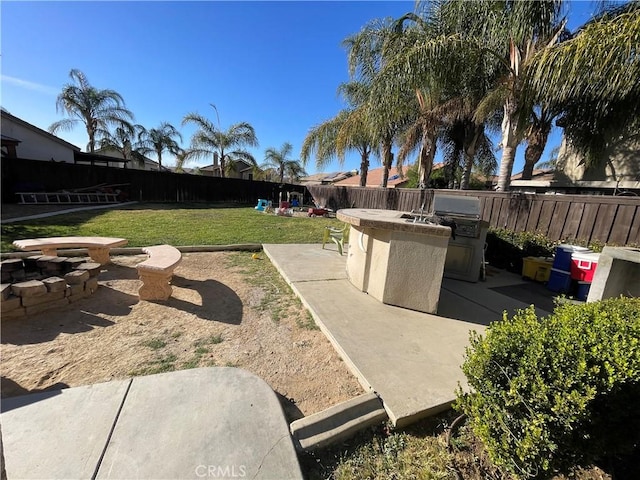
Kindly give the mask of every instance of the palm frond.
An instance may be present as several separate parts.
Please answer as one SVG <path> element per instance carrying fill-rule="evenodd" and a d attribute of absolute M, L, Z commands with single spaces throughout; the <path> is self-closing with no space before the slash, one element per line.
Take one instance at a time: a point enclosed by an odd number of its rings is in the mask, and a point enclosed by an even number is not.
<path fill-rule="evenodd" d="M 501 83 L 488 93 L 480 102 L 477 106 L 473 116 L 474 121 L 478 123 L 484 123 L 489 118 L 493 116 L 494 114 L 502 112 L 505 102 L 511 92 L 508 85 Z"/>
<path fill-rule="evenodd" d="M 53 134 L 57 133 L 59 131 L 68 131 L 73 129 L 79 120 L 70 118 L 66 118 L 68 119 L 63 119 L 55 122 L 49 126 L 48 131 Z"/>
<path fill-rule="evenodd" d="M 182 121 L 182 125 L 184 126 L 190 123 L 194 124 L 202 131 L 206 132 L 206 134 L 211 135 L 219 130 L 205 117 L 199 114 L 195 113 L 189 113 L 185 115 Z"/>
<path fill-rule="evenodd" d="M 630 98 L 637 102 L 640 95 L 640 58 L 637 53 L 640 43 L 640 3 L 633 1 L 625 12 L 615 17 L 606 16 L 585 26 L 574 38 L 539 52 L 532 60 L 531 65 L 530 87 L 538 93 L 538 100 L 551 104 L 560 103 L 578 98 L 598 99 L 601 107 L 606 107 L 608 102 Z"/>
<path fill-rule="evenodd" d="M 316 159 L 316 167 L 321 168 L 329 162 L 331 158 L 337 155 L 336 142 L 339 131 L 350 112 L 344 109 L 335 117 L 313 127 L 309 131 L 302 144 L 300 157 L 303 165 L 306 165 L 314 154 Z"/>
<path fill-rule="evenodd" d="M 401 146 L 398 152 L 398 162 L 403 163 L 410 154 L 415 152 L 420 145 L 422 140 L 424 128 L 423 124 L 421 122 L 417 122 L 412 125 L 403 133 Z"/>

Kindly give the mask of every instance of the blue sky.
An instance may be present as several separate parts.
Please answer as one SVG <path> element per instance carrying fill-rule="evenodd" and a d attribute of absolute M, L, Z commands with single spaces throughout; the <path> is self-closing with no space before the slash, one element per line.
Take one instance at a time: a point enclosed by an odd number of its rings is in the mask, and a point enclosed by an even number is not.
<path fill-rule="evenodd" d="M 398 17 L 414 9 L 411 1 L 266 2 L 20 2 L 4 0 L 1 7 L 1 105 L 11 113 L 43 129 L 64 116 L 56 112 L 55 100 L 63 85 L 69 81 L 68 73 L 73 67 L 83 71 L 94 87 L 114 89 L 123 96 L 137 123 L 151 129 L 166 121 L 179 128 L 183 136 L 182 146 L 187 147 L 194 127 L 181 125 L 182 116 L 195 111 L 215 120 L 215 112 L 208 104 L 217 105 L 223 129 L 242 120 L 254 125 L 260 146 L 251 150 L 260 164 L 264 159 L 264 151 L 270 147 L 278 148 L 288 140 L 294 147 L 293 158 L 298 158 L 302 143 L 310 127 L 334 116 L 343 106 L 335 91 L 339 84 L 348 80 L 346 53 L 340 42 L 375 18 Z M 588 20 L 597 7 L 596 1 L 573 1 L 568 3 L 570 28 L 575 28 Z M 87 139 L 84 127 L 80 125 L 72 131 L 59 133 L 60 137 L 86 150 Z M 349 155 L 342 167 L 333 161 L 321 170 L 326 172 L 360 167 L 358 155 Z M 514 173 L 521 169 L 524 146 L 520 146 Z M 561 140 L 557 130 L 551 137 L 547 152 Z M 309 174 L 317 171 L 314 163 L 307 164 Z M 189 166 L 210 164 L 203 159 Z M 373 159 L 371 168 L 379 167 L 379 160 Z M 172 160 L 163 158 L 163 163 L 170 165 Z"/>

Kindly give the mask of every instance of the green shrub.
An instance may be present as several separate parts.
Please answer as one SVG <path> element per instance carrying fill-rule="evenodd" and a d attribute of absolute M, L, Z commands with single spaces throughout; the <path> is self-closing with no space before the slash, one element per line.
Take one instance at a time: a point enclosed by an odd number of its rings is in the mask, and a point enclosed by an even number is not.
<path fill-rule="evenodd" d="M 558 241 L 551 240 L 541 233 L 525 231 L 518 232 L 506 229 L 491 227 L 488 232 L 486 242 L 487 242 L 486 259 L 494 267 L 506 269 L 514 273 L 520 273 L 522 269 L 522 259 L 529 256 L 542 257 L 550 257 L 554 255 L 557 244 L 566 244 L 587 247 L 594 252 L 601 252 L 605 244 L 596 240 L 589 243 L 573 238 L 569 238 Z"/>
<path fill-rule="evenodd" d="M 490 228 L 487 237 L 487 243 L 486 260 L 492 265 L 499 268 L 503 268 L 515 273 L 522 273 L 522 258 L 530 256 L 541 256 L 548 257 L 553 255 L 556 243 L 550 240 L 545 236 L 539 233 L 526 232 L 516 232 L 505 229 Z"/>
<path fill-rule="evenodd" d="M 463 368 L 472 392 L 466 394 L 459 388 L 456 408 L 466 413 L 473 431 L 483 442 L 493 463 L 520 477 L 545 478 L 556 472 L 568 472 L 572 467 L 590 465 L 597 460 L 628 452 L 640 443 L 640 298 L 617 298 L 592 303 L 559 305 L 550 316 L 538 319 L 533 306 L 490 326 L 484 336 L 472 333 Z"/>

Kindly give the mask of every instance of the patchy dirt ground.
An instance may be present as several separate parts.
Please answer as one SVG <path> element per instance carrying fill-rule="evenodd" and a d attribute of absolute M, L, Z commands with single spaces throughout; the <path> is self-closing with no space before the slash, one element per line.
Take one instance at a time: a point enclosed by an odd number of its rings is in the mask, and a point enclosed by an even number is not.
<path fill-rule="evenodd" d="M 231 366 L 243 368 L 263 378 L 279 395 L 290 420 L 319 411 L 362 393 L 362 389 L 308 313 L 265 256 L 257 260 L 247 252 L 183 253 L 183 260 L 174 273 L 174 296 L 167 302 L 138 301 L 137 292 L 140 285 L 134 266 L 147 256 L 115 256 L 99 275 L 100 287 L 94 295 L 65 307 L 20 320 L 9 320 L 2 323 L 1 352 L 2 397 L 6 397 L 49 388 L 69 387 L 187 368 L 211 366 Z"/>

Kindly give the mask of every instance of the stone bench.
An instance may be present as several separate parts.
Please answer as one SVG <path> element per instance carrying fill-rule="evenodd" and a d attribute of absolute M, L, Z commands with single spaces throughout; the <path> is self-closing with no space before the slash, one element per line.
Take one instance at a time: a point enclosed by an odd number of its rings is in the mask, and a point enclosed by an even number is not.
<path fill-rule="evenodd" d="M 136 266 L 139 277 L 143 283 L 138 292 L 140 300 L 168 300 L 172 293 L 172 288 L 170 284 L 174 269 L 181 261 L 181 252 L 173 246 L 167 245 L 160 245 L 156 246 L 146 247 L 141 250 L 150 256 L 148 259 L 140 263 Z"/>
<path fill-rule="evenodd" d="M 128 243 L 127 239 L 108 237 L 79 237 L 55 237 L 17 240 L 13 242 L 13 245 L 22 250 L 29 251 L 40 250 L 44 255 L 53 256 L 57 256 L 57 249 L 87 248 L 89 255 L 94 262 L 104 265 L 110 262 L 109 249 L 126 245 Z"/>

